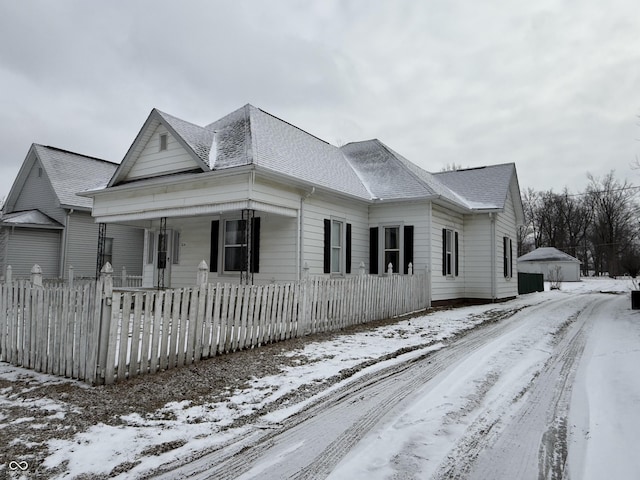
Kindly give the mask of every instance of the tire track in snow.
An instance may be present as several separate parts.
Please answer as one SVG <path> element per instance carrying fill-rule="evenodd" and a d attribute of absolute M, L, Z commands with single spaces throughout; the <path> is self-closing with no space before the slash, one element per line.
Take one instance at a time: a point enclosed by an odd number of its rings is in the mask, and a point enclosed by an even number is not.
<path fill-rule="evenodd" d="M 527 328 L 526 317 L 548 308 L 557 308 L 559 304 L 571 303 L 572 297 L 555 302 L 553 307 L 543 304 L 528 307 L 511 318 L 471 330 L 442 349 L 354 379 L 309 407 L 270 430 L 263 429 L 254 431 L 228 446 L 204 456 L 185 466 L 173 470 L 158 478 L 214 478 L 218 479 L 265 478 L 293 478 L 302 479 L 326 477 L 342 458 L 378 422 L 411 403 L 428 382 L 474 351 L 507 333 L 520 328 Z"/>
<path fill-rule="evenodd" d="M 460 442 L 456 453 L 457 461 L 451 461 L 441 467 L 437 478 L 466 478 L 470 479 L 503 478 L 521 478 L 562 479 L 567 455 L 567 417 L 573 382 L 578 364 L 585 346 L 590 326 L 590 320 L 597 311 L 605 307 L 611 298 L 596 297 L 588 303 L 572 323 L 564 328 L 551 356 L 541 371 L 528 387 L 524 404 L 511 420 L 501 420 L 507 425 L 503 425 L 491 436 L 480 434 L 471 426 L 468 433 Z"/>

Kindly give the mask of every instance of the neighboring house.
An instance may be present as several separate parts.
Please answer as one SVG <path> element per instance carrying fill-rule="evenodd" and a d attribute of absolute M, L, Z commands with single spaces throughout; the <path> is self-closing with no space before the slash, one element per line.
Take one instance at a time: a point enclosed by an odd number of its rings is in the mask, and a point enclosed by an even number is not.
<path fill-rule="evenodd" d="M 543 273 L 545 281 L 562 281 L 571 282 L 580 281 L 580 260 L 553 247 L 540 247 L 533 251 L 522 256 L 517 259 L 518 271 L 526 273 Z"/>
<path fill-rule="evenodd" d="M 377 140 L 350 143 L 338 148 L 254 106 L 247 105 L 203 128 L 153 109 L 107 187 L 83 194 L 93 198 L 93 214 L 97 222 L 125 223 L 146 229 L 143 286 L 186 286 L 195 283 L 197 266 L 204 258 L 210 266 L 210 281 L 236 281 L 262 283 L 300 280 L 306 265 L 310 274 L 340 277 L 359 274 L 361 263 L 367 273 L 384 274 L 391 263 L 395 273 L 408 274 L 410 262 L 414 271 L 430 271 L 433 302 L 465 298 L 493 300 L 517 296 L 517 277 L 512 258 L 516 247 L 516 228 L 524 219 L 515 165 L 509 164 L 434 174 L 426 172 Z"/>
<path fill-rule="evenodd" d="M 27 277 L 35 263 L 41 266 L 44 278 L 67 278 L 69 267 L 73 265 L 75 277 L 94 277 L 96 273 L 99 229 L 91 215 L 91 199 L 75 195 L 80 191 L 105 186 L 117 168 L 117 164 L 48 146 L 33 144 L 30 149 L 7 197 L 0 215 L 0 276 L 4 275 L 7 265 L 11 265 L 14 278 Z M 130 275 L 140 275 L 144 236 L 144 230 L 114 224 L 108 226 L 105 237 L 103 259 L 112 263 L 118 274 L 124 265 Z"/>

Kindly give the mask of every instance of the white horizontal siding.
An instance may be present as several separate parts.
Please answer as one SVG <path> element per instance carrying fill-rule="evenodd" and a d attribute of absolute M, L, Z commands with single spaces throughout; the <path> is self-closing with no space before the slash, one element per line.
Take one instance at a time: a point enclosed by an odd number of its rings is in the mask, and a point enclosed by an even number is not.
<path fill-rule="evenodd" d="M 67 277 L 69 267 L 73 265 L 75 277 L 95 277 L 96 270 L 99 226 L 94 221 L 88 212 L 75 212 L 68 217 L 66 254 L 64 270 L 64 276 Z M 113 250 L 112 265 L 115 275 L 119 275 L 125 266 L 128 275 L 140 275 L 142 271 L 142 261 L 144 230 L 115 224 L 108 224 L 106 228 L 106 237 L 113 238 Z"/>
<path fill-rule="evenodd" d="M 265 179 L 256 178 L 251 188 L 250 198 L 254 200 L 270 204 L 296 209 L 300 208 L 300 192 L 296 189 L 271 182 Z"/>
<path fill-rule="evenodd" d="M 464 275 L 465 281 L 465 296 L 468 298 L 487 299 L 491 299 L 491 250 L 496 248 L 491 242 L 492 237 L 491 234 L 492 225 L 491 220 L 488 214 L 477 215 L 464 215 L 465 243 L 464 253 L 465 263 Z"/>
<path fill-rule="evenodd" d="M 466 270 L 465 245 L 466 239 L 464 225 L 462 215 L 457 213 L 446 210 L 441 207 L 434 205 L 432 209 L 432 228 L 431 232 L 432 244 L 432 255 L 431 259 L 432 265 L 431 286 L 432 284 L 432 301 L 447 300 L 461 298 L 465 297 L 465 278 Z M 443 253 L 442 248 L 443 243 L 442 232 L 444 228 L 453 230 L 458 232 L 458 270 L 459 274 L 457 277 L 453 276 L 446 276 L 442 275 L 442 257 Z"/>
<path fill-rule="evenodd" d="M 59 260 L 61 249 L 61 230 L 54 230 L 23 228 L 7 229 L 8 235 L 6 250 L 6 265 L 11 265 L 13 277 L 29 277 L 33 265 L 37 264 L 41 267 L 44 278 L 57 278 L 59 274 Z"/>
<path fill-rule="evenodd" d="M 303 264 L 308 263 L 310 275 L 322 275 L 324 271 L 324 220 L 334 217 L 352 225 L 352 243 L 351 274 L 357 274 L 360 262 L 364 262 L 368 271 L 369 232 L 368 219 L 368 205 L 353 201 L 341 201 L 337 199 L 332 199 L 315 194 L 304 201 L 304 213 Z"/>
<path fill-rule="evenodd" d="M 137 179 L 156 176 L 169 173 L 192 170 L 200 167 L 187 151 L 183 147 L 168 131 L 164 125 L 159 125 L 153 133 L 142 151 L 127 174 L 125 180 Z M 160 134 L 167 134 L 167 149 L 160 152 Z"/>
<path fill-rule="evenodd" d="M 510 191 L 509 192 L 505 206 L 504 212 L 496 214 L 496 235 L 497 251 L 496 274 L 496 295 L 498 299 L 508 298 L 517 296 L 517 238 L 515 214 L 515 210 Z M 512 243 L 513 276 L 505 278 L 503 264 L 504 245 L 503 240 L 504 236 L 510 238 Z"/>
<path fill-rule="evenodd" d="M 369 227 L 379 227 L 395 225 L 404 226 L 414 226 L 414 256 L 413 263 L 414 271 L 423 270 L 429 265 L 430 233 L 429 229 L 430 219 L 430 209 L 428 201 L 421 203 L 399 203 L 383 205 L 374 205 L 370 207 L 369 222 Z M 379 242 L 379 257 L 382 257 L 383 244 Z M 380 268 L 379 272 L 386 271 L 386 267 Z M 394 266 L 394 271 L 399 271 L 398 266 Z M 404 273 L 404 265 L 400 271 Z"/>
<path fill-rule="evenodd" d="M 13 208 L 13 211 L 22 211 L 26 210 L 37 209 L 64 225 L 66 213 L 60 206 L 56 195 L 47 176 L 46 172 L 41 163 L 36 158 L 32 167 L 27 176 Z M 42 169 L 42 173 L 40 177 L 40 169 Z"/>

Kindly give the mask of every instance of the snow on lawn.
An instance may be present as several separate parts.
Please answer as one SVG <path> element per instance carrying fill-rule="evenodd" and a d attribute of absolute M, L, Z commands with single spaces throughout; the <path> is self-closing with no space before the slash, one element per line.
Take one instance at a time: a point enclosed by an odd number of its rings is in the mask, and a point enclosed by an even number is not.
<path fill-rule="evenodd" d="M 538 304 L 553 296 L 586 293 L 592 291 L 629 291 L 631 281 L 614 281 L 607 279 L 590 279 L 582 282 L 561 284 L 563 290 L 525 295 L 510 302 L 437 311 L 424 315 L 356 334 L 346 334 L 325 342 L 309 342 L 302 349 L 290 350 L 285 354 L 300 360 L 299 365 L 288 367 L 278 374 L 254 379 L 250 388 L 234 391 L 226 402 L 194 405 L 189 401 L 169 403 L 155 413 L 142 416 L 137 413 L 121 416 L 122 424 L 112 425 L 98 424 L 68 440 L 49 440 L 49 455 L 42 466 L 48 468 L 62 468 L 67 471 L 56 478 L 71 478 L 83 474 L 108 474 L 121 465 L 129 464 L 122 478 L 139 475 L 167 462 L 184 459 L 199 451 L 212 448 L 246 432 L 251 426 L 229 429 L 224 429 L 237 419 L 250 414 L 296 390 L 301 386 L 321 383 L 345 370 L 367 362 L 372 363 L 359 373 L 371 371 L 444 346 L 444 339 L 493 319 L 500 313 Z M 281 408 L 263 418 L 262 422 L 276 422 L 302 409 L 325 391 L 306 401 L 294 405 L 284 402 Z M 56 377 L 38 374 L 0 363 L 0 378 L 9 380 L 16 375 L 36 375 L 42 383 L 66 381 Z M 0 390 L 0 406 L 12 403 L 12 397 L 5 392 Z M 50 409 L 54 413 L 59 410 L 56 406 L 43 404 L 34 407 Z M 386 356 L 391 357 L 376 364 L 375 360 Z M 408 352 L 398 356 L 392 355 L 399 350 Z M 0 429 L 3 420 L 0 414 Z M 330 388 L 338 388 L 339 383 Z"/>

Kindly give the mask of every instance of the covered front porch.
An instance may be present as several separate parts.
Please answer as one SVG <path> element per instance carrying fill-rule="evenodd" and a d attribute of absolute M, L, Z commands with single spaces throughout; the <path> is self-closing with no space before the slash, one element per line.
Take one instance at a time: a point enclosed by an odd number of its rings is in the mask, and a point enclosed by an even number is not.
<path fill-rule="evenodd" d="M 250 200 L 220 204 L 179 209 L 165 209 L 136 213 L 98 217 L 97 221 L 106 225 L 111 222 L 125 223 L 145 229 L 145 245 L 142 259 L 142 288 L 180 288 L 194 285 L 198 266 L 203 259 L 208 263 L 210 281 L 246 284 L 264 284 L 278 282 L 291 282 L 300 280 L 300 224 L 298 210 Z"/>

